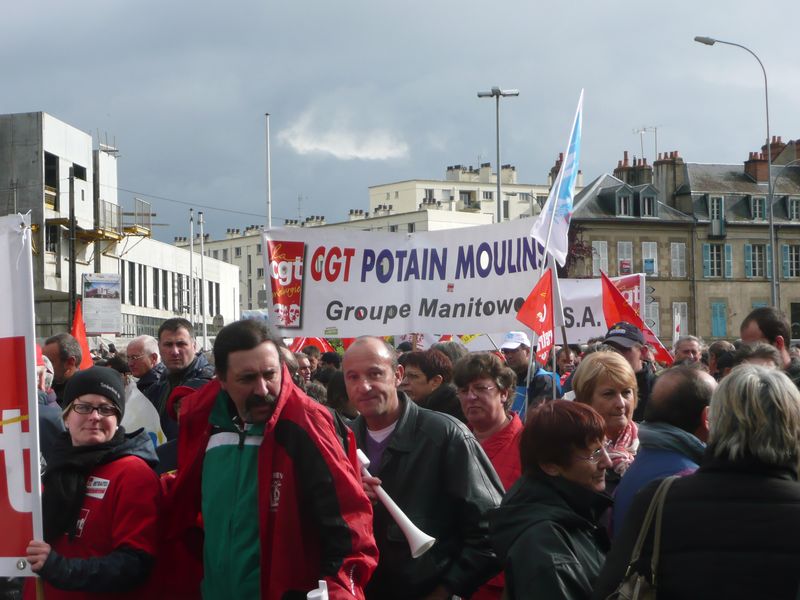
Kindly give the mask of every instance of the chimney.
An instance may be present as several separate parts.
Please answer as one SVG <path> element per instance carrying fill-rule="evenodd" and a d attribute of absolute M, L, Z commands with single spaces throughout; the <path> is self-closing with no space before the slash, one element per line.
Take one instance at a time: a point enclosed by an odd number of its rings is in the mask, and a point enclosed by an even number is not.
<path fill-rule="evenodd" d="M 772 136 L 770 144 L 771 156 L 773 163 L 775 159 L 783 150 L 788 144 L 782 142 L 781 136 Z M 761 149 L 763 155 L 767 158 L 767 147 L 765 143 Z"/>
<path fill-rule="evenodd" d="M 550 170 L 548 176 L 548 187 L 552 187 L 557 177 L 559 171 L 563 162 L 563 152 L 560 152 L 556 161 L 554 165 Z"/>
<path fill-rule="evenodd" d="M 767 183 L 769 171 L 767 157 L 766 153 L 750 152 L 748 160 L 744 162 L 744 171 L 751 179 L 757 183 Z M 765 145 L 763 149 L 767 149 Z"/>

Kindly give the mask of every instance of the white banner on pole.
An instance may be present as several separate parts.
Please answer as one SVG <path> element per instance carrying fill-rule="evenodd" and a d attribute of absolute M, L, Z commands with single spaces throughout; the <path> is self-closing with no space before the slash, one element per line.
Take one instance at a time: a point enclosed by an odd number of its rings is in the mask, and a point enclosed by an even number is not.
<path fill-rule="evenodd" d="M 2 527 L 0 538 L 0 576 L 33 576 L 25 558 L 25 549 L 31 538 L 42 539 L 37 413 L 37 398 L 35 380 L 35 337 L 30 216 L 11 215 L 0 218 L 0 281 L 5 282 L 0 291 L 0 304 L 3 308 L 0 318 L 0 380 L 3 386 L 3 393 L 0 397 L 0 523 Z"/>
<path fill-rule="evenodd" d="M 446 334 L 466 334 L 509 331 L 522 329 L 515 315 L 537 281 L 541 247 L 530 235 L 530 221 L 519 219 L 498 224 L 410 234 L 356 231 L 349 229 L 286 228 L 264 231 L 265 267 L 271 287 L 268 292 L 271 323 L 286 337 L 308 336 L 351 337 L 362 335 L 391 335 L 414 332 L 434 332 Z M 600 279 L 560 280 L 569 342 L 583 342 L 606 333 Z M 626 295 L 639 302 L 642 278 L 633 274 L 637 290 Z"/>

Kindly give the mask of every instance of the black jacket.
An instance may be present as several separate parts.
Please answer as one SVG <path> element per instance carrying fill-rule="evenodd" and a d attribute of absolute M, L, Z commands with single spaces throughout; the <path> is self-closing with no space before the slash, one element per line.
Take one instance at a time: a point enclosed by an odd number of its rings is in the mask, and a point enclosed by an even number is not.
<path fill-rule="evenodd" d="M 157 382 L 166 369 L 165 365 L 161 361 L 152 367 L 153 368 L 140 378 L 137 380 L 136 384 L 139 391 L 146 395 L 149 388 Z"/>
<path fill-rule="evenodd" d="M 427 409 L 451 415 L 463 423 L 466 423 L 466 418 L 464 414 L 454 385 L 449 383 L 441 385 L 434 390 L 417 405 Z"/>
<path fill-rule="evenodd" d="M 171 393 L 176 387 L 185 386 L 197 389 L 209 382 L 214 376 L 214 369 L 202 354 L 198 354 L 186 369 L 176 373 L 170 373 L 166 368 L 162 373 L 157 382 L 151 385 L 146 394 L 159 413 L 162 430 L 168 440 L 176 439 L 178 427 L 176 421 L 170 417 L 167 411 L 167 402 Z"/>
<path fill-rule="evenodd" d="M 533 598 L 569 600 L 589 598 L 595 581 L 603 564 L 609 544 L 607 533 L 598 523 L 599 516 L 613 503 L 607 495 L 594 492 L 560 477 L 551 477 L 543 474 L 535 478 L 524 474 L 506 494 L 501 507 L 489 513 L 491 542 L 505 566 L 506 587 L 505 594 L 509 600 Z"/>
<path fill-rule="evenodd" d="M 408 543 L 396 523 L 381 504 L 374 507 L 374 533 L 380 554 L 379 564 L 366 590 L 367 598 L 385 600 L 408 600 L 424 596 L 442 584 L 458 595 L 466 598 L 501 569 L 489 544 L 487 513 L 500 504 L 503 487 L 489 460 L 477 441 L 465 426 L 450 416 L 418 407 L 399 391 L 402 412 L 386 448 L 378 471 L 385 490 L 417 527 L 438 540 L 427 553 L 416 559 L 411 558 Z M 363 415 L 352 422 L 358 446 L 365 451 L 367 431 Z"/>
<path fill-rule="evenodd" d="M 695 474 L 678 479 L 672 485 L 667 495 L 663 513 L 661 556 L 657 577 L 659 600 L 696 598 L 733 600 L 738 599 L 795 599 L 800 581 L 800 486 L 793 471 L 768 466 L 751 459 L 735 463 L 707 456 L 705 462 Z M 644 515 L 660 480 L 647 485 L 635 498 L 602 572 L 593 597 L 603 599 L 621 582 Z M 653 542 L 647 541 L 642 562 L 648 566 Z"/>

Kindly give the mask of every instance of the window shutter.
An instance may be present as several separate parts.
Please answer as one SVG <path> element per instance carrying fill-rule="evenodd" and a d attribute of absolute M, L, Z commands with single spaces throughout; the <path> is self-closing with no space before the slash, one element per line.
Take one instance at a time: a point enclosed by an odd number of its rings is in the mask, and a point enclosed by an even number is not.
<path fill-rule="evenodd" d="M 727 306 L 725 302 L 712 302 L 712 337 L 727 337 Z"/>
<path fill-rule="evenodd" d="M 710 277 L 710 244 L 706 243 L 703 246 L 703 276 L 706 278 Z"/>
<path fill-rule="evenodd" d="M 750 279 L 753 275 L 752 262 L 752 244 L 744 244 L 745 268 L 745 276 Z"/>
<path fill-rule="evenodd" d="M 732 250 L 732 246 L 729 244 L 724 244 L 724 278 L 732 278 L 733 263 Z"/>
<path fill-rule="evenodd" d="M 772 248 L 771 244 L 766 244 L 766 251 L 767 255 L 766 260 L 766 274 L 767 278 L 771 279 L 773 275 L 773 261 Z"/>

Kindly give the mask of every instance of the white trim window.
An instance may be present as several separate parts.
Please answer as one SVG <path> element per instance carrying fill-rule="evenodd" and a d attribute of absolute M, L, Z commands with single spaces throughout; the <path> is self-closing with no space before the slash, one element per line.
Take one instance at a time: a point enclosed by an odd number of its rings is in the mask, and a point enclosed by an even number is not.
<path fill-rule="evenodd" d="M 619 241 L 617 244 L 617 259 L 618 275 L 625 275 L 633 273 L 633 242 L 629 241 Z"/>
<path fill-rule="evenodd" d="M 642 271 L 648 276 L 658 277 L 657 242 L 642 242 L 641 246 L 642 254 Z"/>
<path fill-rule="evenodd" d="M 682 242 L 674 242 L 670 244 L 671 262 L 671 277 L 676 278 L 685 278 L 687 274 L 686 271 L 686 244 Z"/>
<path fill-rule="evenodd" d="M 607 241 L 592 241 L 592 275 L 595 277 L 600 277 L 601 271 L 607 273 L 608 273 L 608 245 Z"/>

